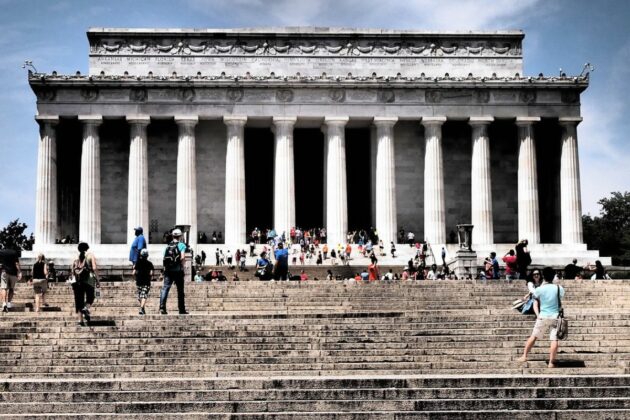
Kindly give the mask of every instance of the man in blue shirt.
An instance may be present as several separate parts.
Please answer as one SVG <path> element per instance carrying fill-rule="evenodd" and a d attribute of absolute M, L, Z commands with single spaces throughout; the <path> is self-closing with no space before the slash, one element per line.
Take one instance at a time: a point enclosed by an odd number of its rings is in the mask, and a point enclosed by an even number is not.
<path fill-rule="evenodd" d="M 560 286 L 554 285 L 553 280 L 556 272 L 550 267 L 544 267 L 543 272 L 544 282 L 542 286 L 538 287 L 533 294 L 534 298 L 538 299 L 540 303 L 540 312 L 531 335 L 528 340 L 524 349 L 523 356 L 517 360 L 520 362 L 526 362 L 528 354 L 533 347 L 537 339 L 542 339 L 547 331 L 549 331 L 550 347 L 550 354 L 548 367 L 552 368 L 556 367 L 556 359 L 558 348 L 557 330 L 556 328 L 558 315 L 560 310 L 558 303 L 558 293 L 561 299 L 564 297 L 564 289 Z"/>
<path fill-rule="evenodd" d="M 288 270 L 288 249 L 285 249 L 282 242 L 280 242 L 277 249 L 273 252 L 276 260 L 276 264 L 274 276 L 275 280 L 287 280 Z"/>
<path fill-rule="evenodd" d="M 141 227 L 134 228 L 135 237 L 132 243 L 130 250 L 129 257 L 129 261 L 135 266 L 136 262 L 137 262 L 140 255 L 141 250 L 147 247 L 145 239 L 143 235 L 143 228 Z"/>

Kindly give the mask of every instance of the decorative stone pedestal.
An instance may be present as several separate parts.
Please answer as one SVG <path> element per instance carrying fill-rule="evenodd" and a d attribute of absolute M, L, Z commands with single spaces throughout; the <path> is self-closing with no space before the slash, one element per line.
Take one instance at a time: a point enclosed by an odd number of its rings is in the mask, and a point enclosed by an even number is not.
<path fill-rule="evenodd" d="M 477 254 L 475 251 L 463 249 L 456 250 L 456 261 L 454 271 L 458 278 L 461 279 L 469 276 L 473 279 L 476 275 L 477 267 Z"/>

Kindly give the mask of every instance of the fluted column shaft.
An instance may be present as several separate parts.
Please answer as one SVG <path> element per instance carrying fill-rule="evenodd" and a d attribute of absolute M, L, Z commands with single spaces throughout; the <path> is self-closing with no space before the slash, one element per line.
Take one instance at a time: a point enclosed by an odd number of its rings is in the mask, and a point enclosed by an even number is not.
<path fill-rule="evenodd" d="M 196 178 L 196 159 L 195 136 L 195 127 L 198 122 L 198 116 L 176 116 L 175 121 L 178 127 L 177 181 L 176 198 L 176 225 L 190 225 L 189 243 L 193 245 L 197 242 L 197 201 Z"/>
<path fill-rule="evenodd" d="M 397 118 L 386 118 L 376 117 L 373 122 L 376 127 L 376 141 L 377 145 L 376 158 L 375 198 L 376 226 L 380 238 L 385 243 L 396 242 L 397 238 L 396 184 L 395 169 L 394 126 L 397 122 Z"/>
<path fill-rule="evenodd" d="M 577 126 L 582 120 L 581 116 L 571 118 L 560 118 L 559 123 L 562 128 L 562 143 L 560 168 L 561 196 L 561 236 L 563 244 L 576 244 L 583 243 L 582 207 L 581 200 L 579 159 L 577 137 Z"/>
<path fill-rule="evenodd" d="M 326 216 L 327 242 L 334 246 L 345 243 L 348 228 L 347 205 L 347 187 L 346 164 L 345 137 L 345 127 L 349 119 L 348 117 L 325 117 L 326 151 Z"/>
<path fill-rule="evenodd" d="M 101 199 L 100 166 L 100 143 L 98 129 L 102 121 L 102 116 L 79 116 L 79 120 L 83 123 L 83 133 L 81 163 L 80 198 L 79 240 L 87 242 L 91 245 L 101 243 Z"/>
<path fill-rule="evenodd" d="M 540 117 L 520 117 L 515 120 L 518 127 L 519 150 L 518 171 L 518 228 L 519 240 L 523 239 L 527 239 L 530 244 L 535 244 L 540 242 L 539 201 L 538 192 L 537 166 L 535 142 L 534 135 L 534 124 L 540 121 Z"/>
<path fill-rule="evenodd" d="M 128 244 L 132 243 L 135 237 L 133 229 L 140 226 L 147 232 L 149 228 L 148 173 L 148 150 L 147 129 L 150 119 L 148 116 L 126 116 L 130 126 L 129 176 L 128 183 L 128 221 L 127 219 Z M 146 233 L 145 237 L 148 243 L 149 235 Z"/>
<path fill-rule="evenodd" d="M 493 117 L 471 117 L 469 123 L 472 128 L 472 153 L 471 176 L 471 220 L 474 227 L 474 242 L 480 244 L 494 244 L 493 231 L 493 219 L 490 148 L 488 133 L 489 124 L 493 121 Z"/>
<path fill-rule="evenodd" d="M 446 121 L 446 117 L 427 117 L 422 119 L 422 124 L 425 129 L 425 157 L 424 180 L 424 229 L 425 239 L 432 244 L 444 244 L 446 240 L 445 207 L 443 169 L 442 142 L 442 124 Z"/>
<path fill-rule="evenodd" d="M 244 129 L 248 117 L 243 116 L 225 116 L 224 121 L 227 127 L 226 175 L 225 194 L 225 240 L 226 244 L 241 244 L 245 242 L 246 238 L 246 205 L 245 172 Z"/>
<path fill-rule="evenodd" d="M 274 187 L 274 228 L 279 235 L 285 233 L 288 238 L 291 228 L 295 226 L 296 221 L 295 200 L 294 146 L 293 130 L 296 121 L 296 117 L 281 117 L 273 119 L 275 139 L 275 164 Z"/>
<path fill-rule="evenodd" d="M 48 244 L 54 244 L 58 234 L 57 189 L 57 157 L 56 134 L 55 127 L 59 121 L 58 116 L 37 116 L 36 119 L 40 125 L 40 139 L 38 147 L 37 186 L 36 209 L 36 219 L 35 234 L 36 246 Z"/>

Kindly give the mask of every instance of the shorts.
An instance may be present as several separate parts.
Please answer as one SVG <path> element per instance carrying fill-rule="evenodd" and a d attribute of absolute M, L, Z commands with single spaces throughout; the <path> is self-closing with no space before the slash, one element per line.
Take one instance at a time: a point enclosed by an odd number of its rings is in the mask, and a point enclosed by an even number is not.
<path fill-rule="evenodd" d="M 543 339 L 546 332 L 549 331 L 549 341 L 557 341 L 557 316 L 552 318 L 539 318 L 537 319 L 531 335 L 539 339 Z"/>
<path fill-rule="evenodd" d="M 17 275 L 13 275 L 9 274 L 4 271 L 3 271 L 0 277 L 0 289 L 2 289 L 7 290 L 5 289 L 11 290 L 15 289 L 16 284 L 18 280 L 18 279 Z"/>
<path fill-rule="evenodd" d="M 149 285 L 145 285 L 141 286 L 137 286 L 137 296 L 138 300 L 144 299 L 148 299 L 151 286 Z"/>
<path fill-rule="evenodd" d="M 33 279 L 32 283 L 35 295 L 36 294 L 45 294 L 48 288 L 48 280 L 46 279 Z"/>

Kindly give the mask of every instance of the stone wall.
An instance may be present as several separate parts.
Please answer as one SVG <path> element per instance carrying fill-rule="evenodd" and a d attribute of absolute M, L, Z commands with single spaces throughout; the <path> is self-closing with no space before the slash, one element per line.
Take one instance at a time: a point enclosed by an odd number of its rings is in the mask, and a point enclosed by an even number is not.
<path fill-rule="evenodd" d="M 200 121 L 196 128 L 197 204 L 198 231 L 206 233 L 210 237 L 213 231 L 223 231 L 225 220 L 225 168 L 227 140 L 226 127 L 222 121 Z"/>
<path fill-rule="evenodd" d="M 395 161 L 397 220 L 399 228 L 414 232 L 417 239 L 422 239 L 424 235 L 424 186 L 423 182 L 424 176 L 424 136 L 422 126 L 416 121 L 399 121 L 395 126 L 394 132 L 395 144 Z"/>
<path fill-rule="evenodd" d="M 129 149 L 130 137 L 129 126 L 125 120 L 119 119 L 115 120 L 105 120 L 100 128 L 101 176 L 101 243 L 106 244 L 127 243 L 128 187 L 129 161 Z"/>
<path fill-rule="evenodd" d="M 164 121 L 154 120 L 148 127 L 148 157 L 149 181 L 148 185 L 149 191 L 149 221 L 157 221 L 157 232 L 153 234 L 153 242 L 160 242 L 163 232 L 173 227 L 175 223 L 176 208 L 177 150 L 177 141 L 178 133 L 176 124 L 172 121 Z"/>

